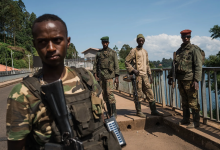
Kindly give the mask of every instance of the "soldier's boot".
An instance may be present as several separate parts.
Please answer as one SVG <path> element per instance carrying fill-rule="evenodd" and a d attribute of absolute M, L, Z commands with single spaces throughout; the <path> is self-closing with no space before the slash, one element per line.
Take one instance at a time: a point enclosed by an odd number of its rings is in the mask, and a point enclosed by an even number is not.
<path fill-rule="evenodd" d="M 163 114 L 157 111 L 156 108 L 155 101 L 151 102 L 149 102 L 150 107 L 151 111 L 151 115 L 162 116 L 163 116 Z"/>
<path fill-rule="evenodd" d="M 197 111 L 194 109 L 192 109 L 193 120 L 194 121 L 190 123 L 187 127 L 188 128 L 194 128 L 199 127 L 200 123 L 200 116 L 199 111 Z"/>
<path fill-rule="evenodd" d="M 190 120 L 190 112 L 189 108 L 184 108 L 183 111 L 183 118 L 179 123 L 179 125 L 189 124 L 190 122 L 189 118 Z"/>
<path fill-rule="evenodd" d="M 112 115 L 112 112 L 110 103 L 108 102 L 106 102 L 107 109 L 109 117 L 113 116 Z"/>
<path fill-rule="evenodd" d="M 117 118 L 117 115 L 116 104 L 114 103 L 111 104 L 112 116 L 116 118 Z"/>
<path fill-rule="evenodd" d="M 145 116 L 141 111 L 141 103 L 136 104 L 135 102 L 136 111 L 136 115 L 142 118 L 146 118 L 146 114 Z"/>

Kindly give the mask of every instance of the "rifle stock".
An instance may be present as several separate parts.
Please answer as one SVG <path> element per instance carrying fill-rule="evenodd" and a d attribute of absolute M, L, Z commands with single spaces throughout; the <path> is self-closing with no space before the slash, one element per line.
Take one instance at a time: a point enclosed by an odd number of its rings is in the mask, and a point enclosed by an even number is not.
<path fill-rule="evenodd" d="M 69 120 L 69 112 L 68 112 L 66 103 L 63 89 L 62 80 L 57 80 L 57 81 L 44 85 L 41 86 L 42 92 L 45 93 L 45 100 L 51 110 L 53 115 L 55 119 L 55 121 L 61 134 L 63 145 L 47 143 L 45 146 L 45 150 L 49 149 L 58 148 L 60 147 L 61 148 L 57 150 L 71 150 L 69 149 L 76 150 L 83 150 L 83 146 L 81 142 L 76 139 L 70 125 Z"/>

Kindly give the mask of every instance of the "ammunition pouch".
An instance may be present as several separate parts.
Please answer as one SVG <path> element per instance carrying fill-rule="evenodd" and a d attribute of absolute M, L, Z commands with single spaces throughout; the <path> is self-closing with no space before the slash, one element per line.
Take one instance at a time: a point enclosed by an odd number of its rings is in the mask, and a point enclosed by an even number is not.
<path fill-rule="evenodd" d="M 92 108 L 93 116 L 96 118 L 94 119 L 99 119 L 102 114 L 102 110 L 103 106 L 102 99 L 96 96 L 95 93 L 92 92 L 91 95 Z"/>
<path fill-rule="evenodd" d="M 114 132 L 112 130 L 111 132 L 107 131 L 105 127 L 103 127 L 99 129 L 92 134 L 92 137 L 94 138 L 84 141 L 83 144 L 85 150 L 107 150 L 105 149 L 112 150 L 121 150 L 121 146 L 119 144 L 116 136 Z"/>

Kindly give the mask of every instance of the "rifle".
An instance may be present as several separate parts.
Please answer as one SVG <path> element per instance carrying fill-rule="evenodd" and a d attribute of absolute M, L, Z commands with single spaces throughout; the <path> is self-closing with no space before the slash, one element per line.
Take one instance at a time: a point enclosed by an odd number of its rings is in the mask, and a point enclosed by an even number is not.
<path fill-rule="evenodd" d="M 139 103 L 137 90 L 136 83 L 136 76 L 133 72 L 133 75 L 130 75 L 130 78 L 133 86 L 133 90 L 134 102 L 136 105 L 139 105 L 140 101 Z"/>
<path fill-rule="evenodd" d="M 172 70 L 172 83 L 171 96 L 172 94 L 171 99 L 171 105 L 173 106 L 172 110 L 175 110 L 174 105 L 174 100 L 175 102 L 174 97 L 174 91 L 175 85 L 176 75 L 176 71 L 175 73 L 176 69 L 175 66 L 176 52 L 174 52 L 173 55 Z"/>
<path fill-rule="evenodd" d="M 175 75 L 176 77 L 175 70 L 176 72 L 175 64 L 176 56 L 176 52 L 173 53 L 173 56 L 172 69 L 173 67 L 172 72 L 172 88 L 176 87 L 175 86 L 175 82 L 176 78 Z"/>
<path fill-rule="evenodd" d="M 72 117 L 69 112 L 68 112 L 63 89 L 62 80 L 57 80 L 57 81 L 44 85 L 41 86 L 42 92 L 45 93 L 45 100 L 51 110 L 53 115 L 55 119 L 55 121 L 61 134 L 62 140 L 62 144 L 48 143 L 45 144 L 45 150 L 52 150 L 50 149 L 59 150 L 83 150 L 83 146 L 81 142 L 75 137 L 70 125 L 69 120 Z"/>
<path fill-rule="evenodd" d="M 97 68 L 96 73 L 99 80 L 100 81 L 98 81 L 100 85 L 101 70 L 101 62 L 100 53 L 99 52 L 97 53 L 98 57 Z"/>

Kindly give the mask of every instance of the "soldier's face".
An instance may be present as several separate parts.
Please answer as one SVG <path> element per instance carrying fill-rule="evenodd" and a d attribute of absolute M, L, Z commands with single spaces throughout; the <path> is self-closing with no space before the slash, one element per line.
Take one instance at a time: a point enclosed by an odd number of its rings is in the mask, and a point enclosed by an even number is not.
<path fill-rule="evenodd" d="M 109 42 L 103 41 L 102 40 L 103 49 L 104 49 L 108 48 Z"/>
<path fill-rule="evenodd" d="M 189 35 L 183 35 L 185 36 L 181 36 L 182 40 L 184 44 L 188 44 L 190 41 L 191 36 Z"/>
<path fill-rule="evenodd" d="M 48 20 L 50 21 L 46 21 L 40 22 L 35 24 L 33 28 L 33 35 L 34 39 L 33 42 L 36 49 L 38 53 L 42 60 L 43 64 L 47 65 L 52 67 L 53 66 L 63 65 L 66 54 L 67 48 L 69 47 L 70 43 L 70 37 L 67 37 L 66 29 L 64 25 L 59 21 L 52 21 Z"/>
<path fill-rule="evenodd" d="M 138 47 L 143 47 L 143 45 L 145 41 L 143 38 L 139 38 L 137 39 Z"/>

